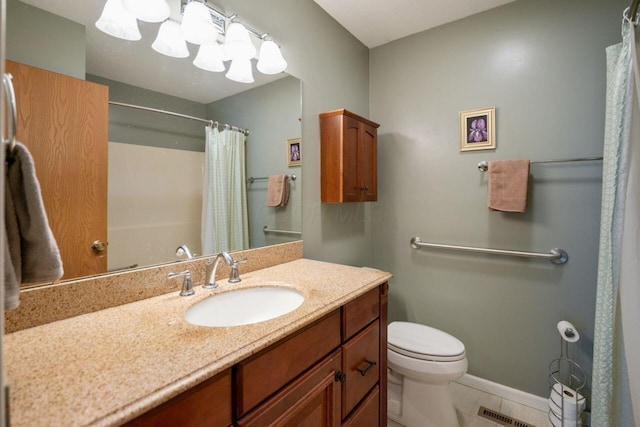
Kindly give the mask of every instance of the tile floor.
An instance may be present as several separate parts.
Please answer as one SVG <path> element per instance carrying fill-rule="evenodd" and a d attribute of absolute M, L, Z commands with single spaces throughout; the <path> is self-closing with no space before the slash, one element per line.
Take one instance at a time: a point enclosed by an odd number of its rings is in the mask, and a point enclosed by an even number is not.
<path fill-rule="evenodd" d="M 481 417 L 477 415 L 479 406 L 483 406 L 489 409 L 495 410 L 519 420 L 530 424 L 536 427 L 547 427 L 549 423 L 546 412 L 540 411 L 500 397 L 454 382 L 451 382 L 451 390 L 459 421 L 461 427 L 503 427 L 501 425 Z M 387 427 L 401 427 L 400 425 L 388 419 Z"/>

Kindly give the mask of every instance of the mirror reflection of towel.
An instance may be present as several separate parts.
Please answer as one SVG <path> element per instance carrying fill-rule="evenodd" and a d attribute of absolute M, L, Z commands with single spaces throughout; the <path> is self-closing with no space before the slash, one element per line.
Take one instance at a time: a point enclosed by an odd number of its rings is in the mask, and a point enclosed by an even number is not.
<path fill-rule="evenodd" d="M 267 191 L 267 206 L 272 207 L 284 207 L 288 203 L 289 195 L 289 184 L 287 175 L 273 175 L 269 177 Z"/>
<path fill-rule="evenodd" d="M 526 208 L 528 191 L 528 187 L 530 164 L 530 160 L 500 160 L 498 161 L 490 161 L 488 168 L 488 207 L 493 210 L 508 212 L 517 212 L 524 213 Z"/>
<path fill-rule="evenodd" d="M 49 225 L 44 207 L 32 157 L 26 147 L 20 143 L 16 143 L 14 155 L 7 157 L 5 184 L 5 222 L 4 245 L 5 269 L 4 273 L 5 299 L 5 310 L 15 309 L 19 303 L 19 289 L 21 283 L 36 283 L 56 280 L 63 276 L 62 260 L 55 239 Z"/>

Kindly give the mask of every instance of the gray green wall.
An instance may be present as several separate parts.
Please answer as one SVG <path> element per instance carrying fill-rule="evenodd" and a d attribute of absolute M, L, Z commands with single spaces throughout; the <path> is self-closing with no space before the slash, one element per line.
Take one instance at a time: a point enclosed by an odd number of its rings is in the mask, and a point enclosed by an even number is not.
<path fill-rule="evenodd" d="M 542 396 L 548 395 L 547 368 L 550 361 L 560 355 L 560 340 L 555 324 L 563 319 L 573 322 L 583 337 L 573 349 L 580 364 L 590 373 L 591 367 L 601 189 L 601 162 L 547 165 L 533 165 L 529 205 L 525 214 L 495 213 L 487 209 L 487 177 L 475 167 L 480 160 L 523 158 L 542 160 L 602 155 L 605 96 L 605 47 L 619 42 L 621 17 L 628 0 L 586 1 L 522 0 L 373 49 L 370 56 L 370 118 L 379 123 L 379 199 L 372 214 L 373 244 L 373 266 L 393 272 L 389 306 L 391 320 L 406 319 L 431 325 L 455 335 L 466 344 L 470 374 Z M 458 113 L 462 110 L 496 106 L 497 150 L 459 153 Z M 409 241 L 413 235 L 429 242 L 543 252 L 559 246 L 567 251 L 571 260 L 564 266 L 554 266 L 550 262 L 410 248 Z"/>
<path fill-rule="evenodd" d="M 301 231 L 302 170 L 301 166 L 289 167 L 286 155 L 286 140 L 301 137 L 301 81 L 289 75 L 273 82 L 215 102 L 207 105 L 207 117 L 222 123 L 227 123 L 250 130 L 246 145 L 246 169 L 247 177 L 266 177 L 276 174 L 297 175 L 297 180 L 290 181 L 290 196 L 287 206 L 274 208 L 266 206 L 267 180 L 260 180 L 247 184 L 247 193 L 249 212 L 250 244 L 252 248 L 300 239 L 299 237 L 280 234 L 265 234 L 262 227 L 266 225 L 273 228 L 295 231 Z"/>
<path fill-rule="evenodd" d="M 339 108 L 346 108 L 365 116 L 369 115 L 369 50 L 358 41 L 311 0 L 278 0 L 268 1 L 242 0 L 216 0 L 216 4 L 227 13 L 237 13 L 248 25 L 268 32 L 282 47 L 283 53 L 289 64 L 287 72 L 303 81 L 302 131 L 304 180 L 302 184 L 302 225 L 305 257 L 355 265 L 369 264 L 371 252 L 371 234 L 367 226 L 371 212 L 371 204 L 324 205 L 320 204 L 320 156 L 319 113 Z"/>
<path fill-rule="evenodd" d="M 8 59 L 36 67 L 64 74 L 81 79 L 85 79 L 85 26 L 15 0 L 7 0 L 6 8 L 7 16 L 7 24 L 6 55 Z"/>
<path fill-rule="evenodd" d="M 109 141 L 184 150 L 204 152 L 205 123 L 172 116 L 114 105 L 109 106 Z M 104 85 L 109 87 L 109 99 L 112 101 L 149 107 L 202 118 L 206 117 L 206 105 L 96 76 L 87 74 L 87 80 Z"/>

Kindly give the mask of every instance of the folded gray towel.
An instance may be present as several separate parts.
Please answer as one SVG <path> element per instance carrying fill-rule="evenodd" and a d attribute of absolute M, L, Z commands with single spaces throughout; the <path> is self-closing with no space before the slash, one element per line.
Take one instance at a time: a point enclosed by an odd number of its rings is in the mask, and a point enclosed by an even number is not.
<path fill-rule="evenodd" d="M 19 301 L 19 288 L 21 283 L 36 283 L 56 280 L 63 276 L 63 267 L 58 247 L 49 225 L 43 203 L 33 160 L 27 148 L 22 143 L 17 143 L 13 155 L 8 155 L 5 184 L 5 310 L 17 308 Z"/>

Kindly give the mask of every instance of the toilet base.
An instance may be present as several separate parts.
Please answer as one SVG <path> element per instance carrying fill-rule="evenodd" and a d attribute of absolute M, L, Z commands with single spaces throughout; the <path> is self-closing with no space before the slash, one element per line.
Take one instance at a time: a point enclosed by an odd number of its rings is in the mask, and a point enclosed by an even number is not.
<path fill-rule="evenodd" d="M 389 407 L 388 418 L 407 427 L 460 427 L 449 388 L 449 384 L 429 384 L 413 380 L 404 376 L 402 379 L 402 396 L 400 405 L 395 404 L 395 408 L 401 409 L 399 417 L 396 411 L 391 410 L 392 406 Z"/>

